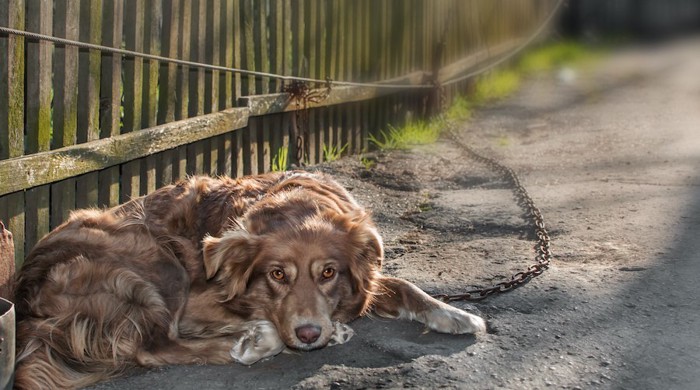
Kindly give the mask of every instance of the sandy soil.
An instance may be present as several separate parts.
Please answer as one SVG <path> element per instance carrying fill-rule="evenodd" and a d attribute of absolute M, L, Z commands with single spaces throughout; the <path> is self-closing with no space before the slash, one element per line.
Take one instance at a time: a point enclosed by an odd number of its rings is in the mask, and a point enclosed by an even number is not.
<path fill-rule="evenodd" d="M 463 135 L 475 148 L 515 169 L 542 211 L 551 234 L 555 259 L 549 270 L 520 289 L 475 304 L 455 303 L 458 307 L 483 315 L 490 323 L 490 333 L 479 337 L 427 334 L 419 324 L 366 318 L 351 323 L 357 335 L 347 344 L 308 353 L 284 354 L 253 366 L 190 366 L 138 371 L 94 389 L 128 388 L 132 389 L 315 388 L 340 389 L 371 388 L 578 389 L 599 388 L 656 389 L 700 389 L 700 294 L 696 286 L 700 269 L 700 174 L 700 39 L 686 39 L 661 46 L 628 48 L 614 53 L 593 69 L 577 72 L 574 80 L 562 81 L 555 72 L 531 78 L 515 96 L 478 111 L 473 119 L 463 125 Z M 533 262 L 531 227 L 522 217 L 508 184 L 487 168 L 470 160 L 448 140 L 405 152 L 376 153 L 376 166 L 368 171 L 354 156 L 319 168 L 335 175 L 373 213 L 386 242 L 386 273 L 413 281 L 430 293 L 454 293 L 476 286 L 485 286 L 505 279 Z"/>

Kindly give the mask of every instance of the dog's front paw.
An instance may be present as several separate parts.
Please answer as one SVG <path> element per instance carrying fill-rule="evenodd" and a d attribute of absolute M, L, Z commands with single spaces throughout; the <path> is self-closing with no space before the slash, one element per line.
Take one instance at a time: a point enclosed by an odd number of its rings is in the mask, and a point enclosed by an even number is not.
<path fill-rule="evenodd" d="M 280 353 L 285 348 L 285 344 L 281 339 L 274 325 L 271 322 L 262 320 L 251 323 L 251 327 L 236 341 L 230 351 L 230 354 L 234 361 L 246 365 L 250 365 L 259 361 L 265 358 L 274 356 Z"/>
<path fill-rule="evenodd" d="M 458 334 L 475 333 L 481 333 L 486 331 L 486 323 L 482 318 L 446 304 L 442 304 L 441 307 L 432 310 L 425 315 L 425 325 L 432 330 L 442 333 Z"/>
<path fill-rule="evenodd" d="M 327 346 L 331 346 L 336 345 L 347 343 L 354 335 L 354 330 L 345 324 L 336 321 L 333 325 L 334 327 L 333 333 Z"/>

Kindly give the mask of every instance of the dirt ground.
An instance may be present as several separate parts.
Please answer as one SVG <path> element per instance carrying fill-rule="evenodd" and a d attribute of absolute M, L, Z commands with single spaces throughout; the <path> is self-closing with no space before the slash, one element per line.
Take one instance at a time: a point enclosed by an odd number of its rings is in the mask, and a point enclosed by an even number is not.
<path fill-rule="evenodd" d="M 479 110 L 463 128 L 463 136 L 478 150 L 515 169 L 543 213 L 552 238 L 553 267 L 521 289 L 474 304 L 454 303 L 459 307 L 480 314 L 489 320 L 490 333 L 476 337 L 426 333 L 420 324 L 365 318 L 350 323 L 357 335 L 347 344 L 308 353 L 284 354 L 253 366 L 190 366 L 138 371 L 93 389 L 195 389 L 251 388 L 346 389 L 366 388 L 575 389 L 696 389 L 700 387 L 700 296 L 697 286 L 700 264 L 700 41 L 697 37 L 654 46 L 641 46 L 615 51 L 592 69 L 544 74 L 530 78 L 513 97 Z M 411 280 L 430 293 L 453 293 L 498 282 L 533 263 L 532 230 L 515 202 L 510 187 L 487 168 L 472 161 L 446 139 L 408 152 L 375 153 L 376 166 L 368 170 L 353 156 L 319 168 L 336 176 L 374 215 L 386 243 L 385 273 Z"/>

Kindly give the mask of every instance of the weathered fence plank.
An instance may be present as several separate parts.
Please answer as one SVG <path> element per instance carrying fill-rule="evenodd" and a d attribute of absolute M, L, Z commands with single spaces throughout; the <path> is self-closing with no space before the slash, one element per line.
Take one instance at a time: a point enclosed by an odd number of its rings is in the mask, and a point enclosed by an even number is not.
<path fill-rule="evenodd" d="M 78 175 L 135 160 L 139 158 L 245 127 L 248 121 L 248 108 L 231 108 L 223 111 L 186 120 L 168 123 L 151 128 L 99 140 L 91 143 L 71 146 L 53 151 L 29 155 L 18 158 L 0 161 L 0 195 L 6 194 Z M 18 171 L 25 175 L 17 175 Z"/>

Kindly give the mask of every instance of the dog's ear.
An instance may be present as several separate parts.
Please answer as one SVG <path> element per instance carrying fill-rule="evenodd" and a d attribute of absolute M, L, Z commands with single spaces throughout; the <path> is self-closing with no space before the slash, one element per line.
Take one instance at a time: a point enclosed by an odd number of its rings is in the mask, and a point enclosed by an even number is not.
<path fill-rule="evenodd" d="M 244 292 L 247 282 L 251 275 L 253 269 L 252 264 L 258 247 L 256 238 L 244 230 L 228 231 L 221 237 L 206 237 L 203 241 L 203 260 L 206 278 L 210 279 L 214 278 L 216 282 L 224 288 L 227 301 Z"/>
<path fill-rule="evenodd" d="M 367 212 L 361 211 L 353 213 L 347 222 L 348 230 L 350 241 L 354 248 L 358 251 L 357 255 L 372 263 L 377 266 L 377 269 L 381 269 L 382 263 L 384 256 L 382 239 L 372 221 L 370 216 Z"/>
<path fill-rule="evenodd" d="M 379 277 L 384 254 L 382 240 L 368 213 L 362 211 L 352 213 L 345 221 L 344 225 L 348 236 L 348 253 L 350 257 L 349 265 L 353 290 L 353 296 L 347 298 L 343 305 L 347 313 L 353 318 L 362 315 L 368 311 L 373 300 L 374 295 L 378 293 L 380 286 L 376 283 Z"/>

